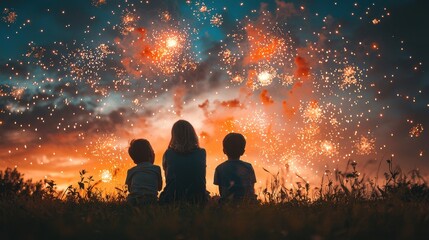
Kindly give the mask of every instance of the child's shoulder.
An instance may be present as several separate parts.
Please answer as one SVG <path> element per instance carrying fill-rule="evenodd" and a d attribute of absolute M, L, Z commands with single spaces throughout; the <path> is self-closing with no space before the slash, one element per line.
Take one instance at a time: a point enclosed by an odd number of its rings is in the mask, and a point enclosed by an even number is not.
<path fill-rule="evenodd" d="M 153 171 L 160 175 L 161 173 L 161 167 L 157 165 L 153 164 L 152 167 L 152 171 Z"/>
<path fill-rule="evenodd" d="M 236 166 L 239 165 L 244 166 L 249 168 L 253 168 L 251 163 L 243 161 L 244 160 L 227 160 L 221 163 L 216 167 L 217 169 L 224 168 L 228 168 L 234 165 Z"/>
<path fill-rule="evenodd" d="M 241 163 L 247 167 L 252 168 L 253 168 L 251 163 L 249 162 L 245 162 L 247 161 L 240 160 Z"/>
<path fill-rule="evenodd" d="M 148 163 L 146 164 L 141 166 L 143 170 L 144 169 L 157 169 L 155 170 L 161 169 L 159 165 L 156 165 L 152 163 Z"/>
<path fill-rule="evenodd" d="M 230 161 L 229 163 L 230 160 L 226 160 L 217 165 L 217 168 L 226 166 L 230 164 Z"/>
<path fill-rule="evenodd" d="M 136 170 L 137 169 L 137 165 L 136 165 L 132 167 L 127 170 L 127 172 L 131 172 Z"/>
<path fill-rule="evenodd" d="M 128 169 L 128 172 L 136 171 L 140 171 L 146 169 L 161 169 L 160 166 L 150 163 L 145 163 L 143 164 L 139 164 L 132 167 Z"/>
<path fill-rule="evenodd" d="M 152 167 L 156 169 L 157 170 L 161 170 L 161 167 L 158 165 L 153 164 Z"/>

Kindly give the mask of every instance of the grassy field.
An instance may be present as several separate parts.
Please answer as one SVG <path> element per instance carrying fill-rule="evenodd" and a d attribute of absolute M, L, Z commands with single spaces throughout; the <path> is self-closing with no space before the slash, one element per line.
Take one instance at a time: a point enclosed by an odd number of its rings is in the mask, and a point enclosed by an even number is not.
<path fill-rule="evenodd" d="M 81 180 L 76 187 L 70 186 L 66 192 L 55 192 L 55 183 L 50 181 L 40 182 L 25 181 L 17 170 L 7 169 L 0 173 L 0 239 L 316 239 L 429 239 L 429 192 L 426 182 L 418 177 L 408 176 L 394 170 L 385 174 L 386 182 L 383 186 L 375 185 L 369 181 L 361 179 L 357 173 L 353 175 L 353 171 L 339 175 L 334 179 L 326 179 L 318 188 L 299 183 L 293 188 L 289 189 L 283 186 L 278 175 L 273 175 L 273 182 L 263 193 L 264 202 L 256 205 L 226 206 L 219 206 L 214 198 L 204 207 L 188 205 L 134 207 L 127 205 L 124 199 L 126 192 L 120 188 L 116 194 L 105 195 L 96 189 L 97 183 L 82 170 Z"/>
<path fill-rule="evenodd" d="M 225 207 L 209 206 L 202 208 L 189 206 L 171 207 L 150 206 L 139 208 L 133 208 L 119 203 L 87 203 L 73 204 L 61 202 L 44 202 L 32 201 L 9 203 L 2 201 L 1 206 L 1 239 L 132 239 L 426 239 L 429 235 L 429 208 L 427 203 L 405 202 L 366 202 L 337 205 L 326 203 L 303 205 L 288 204 L 232 207 Z"/>

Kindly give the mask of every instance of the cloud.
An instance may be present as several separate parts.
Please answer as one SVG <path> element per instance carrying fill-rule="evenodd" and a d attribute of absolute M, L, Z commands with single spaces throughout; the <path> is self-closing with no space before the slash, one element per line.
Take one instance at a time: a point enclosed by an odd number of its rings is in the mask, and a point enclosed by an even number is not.
<path fill-rule="evenodd" d="M 285 2 L 281 0 L 275 0 L 276 5 L 277 9 L 276 13 L 278 18 L 287 18 L 298 15 L 299 14 L 298 10 L 295 6 L 294 3 L 289 2 Z"/>
<path fill-rule="evenodd" d="M 300 56 L 296 56 L 294 60 L 296 67 L 296 69 L 294 73 L 294 76 L 298 78 L 305 78 L 309 76 L 310 74 L 310 69 L 309 62 L 304 58 Z"/>
<path fill-rule="evenodd" d="M 208 112 L 209 104 L 210 104 L 208 99 L 206 99 L 203 103 L 199 104 L 198 107 L 203 110 L 204 114 L 204 115 L 207 119 L 209 116 L 209 110 Z"/>
<path fill-rule="evenodd" d="M 186 93 L 186 88 L 183 86 L 178 86 L 172 91 L 174 92 L 173 97 L 175 113 L 177 116 L 181 116 L 181 114 L 183 110 L 183 100 Z"/>
<path fill-rule="evenodd" d="M 295 109 L 295 107 L 289 105 L 286 100 L 283 100 L 282 103 L 283 111 L 285 115 L 288 119 L 290 119 L 295 116 L 296 112 L 297 114 L 297 109 Z"/>
<path fill-rule="evenodd" d="M 15 77 L 20 76 L 22 77 L 27 75 L 27 73 L 31 72 L 31 66 L 24 62 L 14 61 L 9 61 L 3 62 L 5 61 L 1 62 L 0 63 L 0 75 L 2 75 L 5 77 Z M 5 78 L 1 79 L 0 80 L 1 81 Z"/>
<path fill-rule="evenodd" d="M 52 104 L 51 107 L 35 107 L 31 110 L 25 111 L 20 114 L 11 114 L 3 117 L 2 131 L 0 133 L 0 137 L 4 140 L 0 142 L 0 147 L 5 147 L 18 144 L 26 143 L 33 146 L 49 142 L 61 142 L 63 138 L 67 141 L 80 141 L 76 134 L 83 133 L 89 135 L 97 133 L 100 134 L 115 131 L 116 127 L 122 126 L 126 119 L 132 116 L 125 108 L 119 108 L 102 117 L 98 118 L 93 117 L 95 111 L 81 106 L 71 105 L 67 105 L 52 111 L 56 108 Z M 36 135 L 41 137 L 42 140 L 36 142 L 29 139 L 36 139 Z"/>
<path fill-rule="evenodd" d="M 274 103 L 274 100 L 269 95 L 268 90 L 264 89 L 261 91 L 260 98 L 261 102 L 265 105 L 270 105 Z"/>
<path fill-rule="evenodd" d="M 244 108 L 244 105 L 239 101 L 241 100 L 235 99 L 231 99 L 233 100 L 219 101 L 215 101 L 215 104 L 222 107 L 229 108 Z"/>

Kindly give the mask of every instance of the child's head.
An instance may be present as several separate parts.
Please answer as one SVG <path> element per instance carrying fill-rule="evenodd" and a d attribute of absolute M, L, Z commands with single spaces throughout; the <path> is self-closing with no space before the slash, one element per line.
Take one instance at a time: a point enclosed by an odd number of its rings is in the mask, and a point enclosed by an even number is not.
<path fill-rule="evenodd" d="M 223 141 L 223 152 L 227 155 L 229 159 L 239 159 L 241 155 L 243 155 L 245 151 L 246 141 L 243 135 L 238 133 L 230 133 L 225 136 L 225 137 Z"/>
<path fill-rule="evenodd" d="M 199 147 L 198 137 L 193 127 L 188 121 L 182 120 L 178 120 L 173 126 L 171 132 L 171 139 L 169 145 L 169 147 L 179 152 L 189 152 Z"/>
<path fill-rule="evenodd" d="M 136 164 L 144 162 L 149 162 L 154 163 L 155 155 L 153 150 L 148 140 L 144 139 L 133 139 L 130 143 L 130 145 L 128 149 L 128 152 L 130 156 L 134 162 Z"/>

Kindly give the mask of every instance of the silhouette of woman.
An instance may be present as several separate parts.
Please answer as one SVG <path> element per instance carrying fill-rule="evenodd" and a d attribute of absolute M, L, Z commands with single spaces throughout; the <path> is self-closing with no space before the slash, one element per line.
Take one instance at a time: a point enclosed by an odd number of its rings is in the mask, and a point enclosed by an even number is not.
<path fill-rule="evenodd" d="M 160 203 L 175 203 L 179 202 L 196 203 L 204 203 L 206 200 L 206 153 L 205 149 L 199 147 L 198 137 L 192 125 L 188 121 L 180 120 L 173 125 L 171 133 L 171 139 L 168 148 L 164 154 L 162 163 L 166 180 L 166 185 L 160 196 Z"/>

